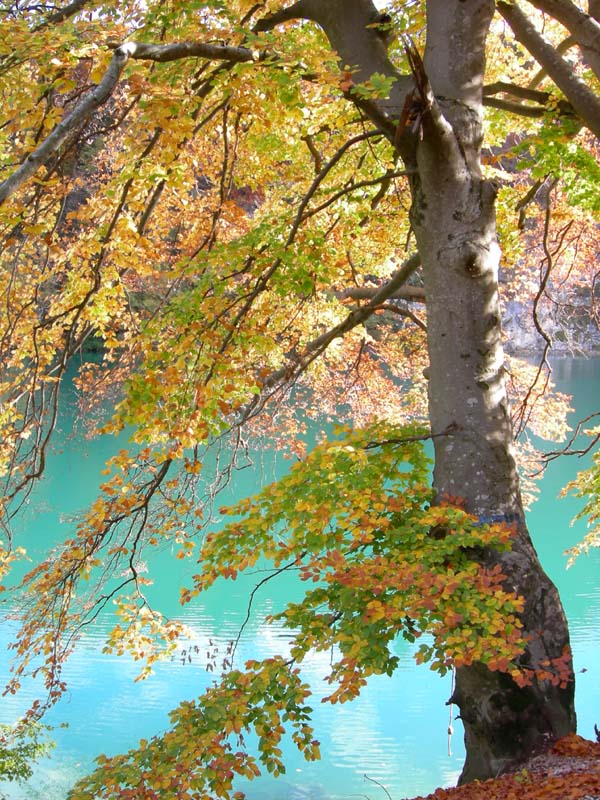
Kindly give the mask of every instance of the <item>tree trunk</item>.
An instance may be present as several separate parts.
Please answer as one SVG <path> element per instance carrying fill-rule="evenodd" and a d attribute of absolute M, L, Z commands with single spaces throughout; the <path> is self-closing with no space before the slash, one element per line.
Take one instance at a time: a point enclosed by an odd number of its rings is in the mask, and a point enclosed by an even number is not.
<path fill-rule="evenodd" d="M 508 586 L 526 599 L 522 622 L 530 640 L 522 665 L 531 670 L 532 684 L 521 689 L 508 675 L 490 671 L 481 664 L 458 669 L 454 700 L 464 724 L 467 756 L 460 782 L 493 777 L 548 746 L 551 741 L 575 730 L 574 691 L 567 623 L 555 588 L 540 566 L 525 523 L 512 445 L 512 430 L 505 388 L 498 290 L 499 249 L 495 221 L 495 187 L 481 176 L 482 94 L 486 40 L 494 9 L 494 0 L 429 0 L 427 7 L 427 40 L 423 65 L 413 56 L 413 78 L 400 77 L 386 102 L 361 107 L 397 147 L 413 176 L 411 220 L 423 267 L 428 311 L 429 411 L 435 446 L 434 486 L 439 497 L 461 497 L 468 511 L 483 519 L 513 523 L 517 532 L 511 553 L 486 553 L 487 562 L 501 564 Z M 372 26 L 378 12 L 371 0 L 300 0 L 285 11 L 285 17 L 304 16 L 320 23 L 344 65 L 357 65 L 355 80 L 365 80 L 374 73 L 395 74 Z M 414 87 L 420 120 L 400 131 L 397 127 L 408 94 Z M 537 681 L 533 672 L 542 667 L 559 669 L 569 679 L 562 688 L 551 681 Z"/>
<path fill-rule="evenodd" d="M 565 688 L 532 678 L 532 685 L 521 689 L 510 677 L 478 665 L 458 669 L 454 699 L 465 727 L 466 761 L 460 782 L 493 777 L 548 745 L 552 741 L 575 730 L 574 685 L 570 664 L 568 628 L 556 589 L 541 567 L 526 528 L 512 446 L 512 430 L 505 387 L 498 292 L 499 251 L 495 222 L 495 187 L 480 174 L 481 95 L 485 40 L 494 4 L 485 0 L 428 3 L 428 34 L 424 68 L 438 106 L 423 116 L 423 135 L 417 146 L 411 217 L 423 267 L 427 301 L 429 368 L 429 411 L 435 446 L 434 486 L 439 497 L 462 497 L 468 511 L 487 521 L 492 520 L 514 524 L 517 532 L 512 551 L 507 554 L 487 553 L 487 560 L 501 564 L 508 585 L 527 600 L 522 619 L 525 634 L 532 637 L 522 663 L 534 670 L 546 663 L 571 672 Z"/>
<path fill-rule="evenodd" d="M 468 511 L 487 521 L 503 521 L 516 526 L 517 536 L 510 554 L 488 554 L 488 560 L 501 563 L 508 585 L 527 600 L 523 616 L 524 632 L 532 638 L 523 662 L 534 669 L 562 658 L 569 644 L 568 629 L 556 589 L 541 568 L 526 528 L 512 448 L 512 432 L 505 389 L 497 277 L 499 251 L 495 240 L 494 187 L 464 166 L 456 171 L 437 145 L 426 134 L 419 148 L 419 177 L 414 186 L 413 223 L 423 267 L 428 310 L 429 402 L 431 426 L 435 444 L 434 485 L 439 497 L 461 497 Z M 467 758 L 460 782 L 492 777 L 575 729 L 572 680 L 562 689 L 545 681 L 520 689 L 510 677 L 476 666 L 458 669 L 454 702 L 458 705 L 465 728 Z"/>

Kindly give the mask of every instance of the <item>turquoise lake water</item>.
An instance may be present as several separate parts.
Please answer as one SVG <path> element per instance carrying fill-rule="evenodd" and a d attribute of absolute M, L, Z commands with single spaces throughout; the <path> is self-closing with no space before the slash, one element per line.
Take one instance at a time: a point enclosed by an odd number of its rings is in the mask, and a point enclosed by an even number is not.
<path fill-rule="evenodd" d="M 63 671 L 70 691 L 48 718 L 50 723 L 68 722 L 69 728 L 54 730 L 57 747 L 50 759 L 41 762 L 28 786 L 0 786 L 8 800 L 63 800 L 75 779 L 91 769 L 95 755 L 117 753 L 166 728 L 168 711 L 181 701 L 198 695 L 213 679 L 206 669 L 205 656 L 209 640 L 224 650 L 237 633 L 246 611 L 249 591 L 264 574 L 255 574 L 217 587 L 197 602 L 182 609 L 178 602 L 179 587 L 194 570 L 194 565 L 163 557 L 153 599 L 163 612 L 177 614 L 193 632 L 176 657 L 158 665 L 154 675 L 142 683 L 133 683 L 140 666 L 128 659 L 101 654 L 107 621 L 85 637 Z M 286 751 L 287 774 L 276 780 L 267 776 L 241 786 L 250 800 L 333 800 L 358 796 L 385 800 L 387 791 L 394 800 L 430 792 L 438 785 L 452 785 L 459 775 L 463 758 L 461 724 L 454 722 L 455 734 L 448 743 L 450 678 L 440 678 L 424 667 L 416 667 L 405 642 L 396 645 L 402 664 L 393 677 L 373 679 L 355 703 L 332 707 L 317 701 L 329 691 L 323 680 L 330 656 L 322 653 L 305 663 L 305 675 L 315 695 L 315 726 L 323 758 L 321 762 L 307 764 L 291 747 Z M 592 737 L 594 723 L 600 724 L 600 551 L 593 551 L 567 570 L 564 550 L 582 539 L 586 525 L 569 526 L 578 505 L 572 498 L 556 500 L 560 489 L 584 464 L 572 457 L 551 463 L 543 479 L 541 497 L 529 514 L 530 529 L 545 568 L 559 587 L 570 623 L 577 674 L 577 710 L 581 735 Z M 68 533 L 69 517 L 95 496 L 105 458 L 111 454 L 115 441 L 87 442 L 70 431 L 64 420 L 64 443 L 49 463 L 48 474 L 22 518 L 22 542 L 32 556 Z M 293 577 L 281 577 L 257 593 L 252 617 L 235 656 L 238 666 L 248 657 L 260 657 L 285 651 L 285 633 L 264 624 L 265 616 L 280 608 L 299 591 Z M 557 361 L 553 373 L 559 388 L 574 395 L 574 420 L 600 409 L 600 359 Z M 264 458 L 261 468 L 243 470 L 236 477 L 235 491 L 241 496 L 254 492 L 266 471 L 267 480 L 274 468 Z M 27 686 L 18 698 L 2 698 L 0 721 L 12 722 L 26 707 L 32 691 Z M 7 645 L 14 625 L 5 619 L 0 627 L 0 682 L 8 676 Z"/>

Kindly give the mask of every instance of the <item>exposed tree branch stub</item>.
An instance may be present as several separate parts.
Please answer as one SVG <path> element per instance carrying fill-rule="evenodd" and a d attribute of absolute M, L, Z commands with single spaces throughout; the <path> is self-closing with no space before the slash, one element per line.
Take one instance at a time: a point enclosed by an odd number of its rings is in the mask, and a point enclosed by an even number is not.
<path fill-rule="evenodd" d="M 524 230 L 526 218 L 526 209 L 533 200 L 545 181 L 540 179 L 535 182 L 526 193 L 518 202 L 515 207 L 515 210 L 519 212 L 519 218 L 518 226 L 519 230 Z"/>

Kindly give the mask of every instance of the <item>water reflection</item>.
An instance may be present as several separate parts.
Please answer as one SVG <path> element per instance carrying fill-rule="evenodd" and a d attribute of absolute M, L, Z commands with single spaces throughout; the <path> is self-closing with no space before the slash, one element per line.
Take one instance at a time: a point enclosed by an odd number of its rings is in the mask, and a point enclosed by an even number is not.
<path fill-rule="evenodd" d="M 247 576 L 233 584 L 219 584 L 197 602 L 181 609 L 177 593 L 194 570 L 194 564 L 162 560 L 152 600 L 167 613 L 177 613 L 189 627 L 192 635 L 175 658 L 159 664 L 148 681 L 133 683 L 140 666 L 130 659 L 102 655 L 103 633 L 101 626 L 88 633 L 64 670 L 71 691 L 48 721 L 69 720 L 69 729 L 56 729 L 58 747 L 52 759 L 40 765 L 30 786 L 2 788 L 9 800 L 63 800 L 76 777 L 90 770 L 97 753 L 115 754 L 137 744 L 138 740 L 166 729 L 169 710 L 185 699 L 197 696 L 215 678 L 206 668 L 207 654 L 216 645 L 223 656 L 246 614 L 249 591 L 264 573 Z M 321 763 L 309 764 L 293 748 L 286 751 L 287 775 L 275 781 L 267 776 L 244 786 L 250 800 L 334 800 L 356 796 L 387 800 L 383 786 L 395 800 L 431 791 L 438 785 L 453 785 L 459 775 L 463 758 L 461 729 L 456 722 L 450 757 L 447 743 L 448 709 L 445 704 L 451 692 L 450 678 L 442 679 L 412 663 L 409 647 L 398 642 L 401 665 L 393 677 L 372 679 L 356 703 L 332 707 L 319 701 L 330 690 L 323 679 L 329 664 L 329 654 L 319 653 L 305 663 L 305 677 L 314 694 L 315 724 L 323 756 Z M 573 460 L 553 463 L 544 478 L 541 498 L 528 518 L 542 562 L 561 591 L 570 623 L 578 675 L 577 706 L 581 734 L 593 736 L 593 722 L 600 723 L 600 551 L 580 558 L 568 572 L 563 551 L 582 538 L 584 527 L 569 527 L 578 505 L 571 499 L 556 502 L 558 491 L 582 464 Z M 71 514 L 92 498 L 98 475 L 109 449 L 107 442 L 85 443 L 71 440 L 55 458 L 55 466 L 23 521 L 29 543 L 35 535 L 39 552 L 46 550 L 53 529 L 64 535 L 66 524 L 59 521 L 55 508 Z M 265 616 L 279 610 L 300 591 L 296 576 L 288 573 L 269 583 L 257 595 L 251 620 L 236 652 L 237 666 L 249 657 L 262 657 L 285 651 L 287 632 L 264 625 Z M 561 362 L 554 372 L 562 391 L 574 391 L 579 417 L 597 410 L 600 360 Z M 2 721 L 12 721 L 34 696 L 27 686 L 20 697 L 3 699 Z M 4 621 L 0 629 L 0 642 L 4 653 L 15 623 Z M 0 678 L 6 679 L 7 658 L 0 659 Z M 246 471 L 242 491 L 248 493 L 250 477 Z M 160 566 L 149 561 L 151 572 Z M 71 492 L 65 499 L 65 485 Z"/>

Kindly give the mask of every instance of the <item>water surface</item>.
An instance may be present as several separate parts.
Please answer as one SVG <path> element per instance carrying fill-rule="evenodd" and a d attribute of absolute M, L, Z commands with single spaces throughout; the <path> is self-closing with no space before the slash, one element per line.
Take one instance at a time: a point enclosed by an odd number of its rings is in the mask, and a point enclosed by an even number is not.
<path fill-rule="evenodd" d="M 206 668 L 206 654 L 211 642 L 224 654 L 229 641 L 235 638 L 246 612 L 249 590 L 264 574 L 254 574 L 239 581 L 215 586 L 208 594 L 182 609 L 178 603 L 179 588 L 195 567 L 165 557 L 153 596 L 164 612 L 177 614 L 192 630 L 192 638 L 172 660 L 158 665 L 154 675 L 142 683 L 133 683 L 140 666 L 130 660 L 101 654 L 107 622 L 90 631 L 64 669 L 70 692 L 48 718 L 50 723 L 68 722 L 69 728 L 55 730 L 57 748 L 52 757 L 39 765 L 29 786 L 2 788 L 9 800 L 63 800 L 75 779 L 91 769 L 95 755 L 117 753 L 166 728 L 169 710 L 181 700 L 196 696 L 213 680 Z M 334 800 L 351 797 L 386 798 L 384 787 L 394 800 L 432 791 L 436 786 L 455 784 L 464 757 L 460 724 L 454 720 L 455 735 L 448 741 L 449 708 L 444 704 L 451 693 L 451 681 L 413 664 L 407 643 L 396 644 L 402 663 L 393 677 L 373 678 L 355 703 L 333 707 L 317 702 L 330 688 L 322 681 L 330 657 L 322 653 L 305 663 L 304 674 L 315 694 L 315 733 L 321 742 L 322 762 L 308 764 L 291 746 L 286 749 L 287 776 L 274 780 L 267 776 L 243 787 L 250 800 Z M 563 551 L 581 539 L 585 525 L 569 526 L 578 505 L 573 499 L 557 500 L 558 492 L 583 464 L 572 458 L 550 464 L 542 483 L 542 496 L 529 514 L 530 528 L 544 566 L 558 586 L 569 618 L 578 679 L 576 695 L 580 734 L 592 737 L 594 723 L 600 723 L 600 552 L 581 557 L 568 572 Z M 68 534 L 69 516 L 93 499 L 105 458 L 111 454 L 115 441 L 86 442 L 81 436 L 69 437 L 69 420 L 64 420 L 65 436 L 61 451 L 52 456 L 47 477 L 21 521 L 30 553 L 45 550 L 50 542 Z M 265 615 L 278 610 L 299 591 L 294 576 L 282 576 L 261 589 L 236 657 L 238 666 L 247 658 L 278 654 L 286 645 L 285 633 L 264 624 Z M 599 409 L 600 359 L 556 362 L 555 375 L 560 389 L 574 394 L 574 420 Z M 18 698 L 3 698 L 0 721 L 14 721 L 33 694 L 27 687 Z M 238 473 L 235 489 L 241 497 L 254 491 L 265 466 Z M 3 654 L 10 639 L 12 623 L 4 621 L 0 630 Z M 0 657 L 0 681 L 7 676 L 8 656 Z M 267 474 L 275 468 L 267 462 Z"/>

